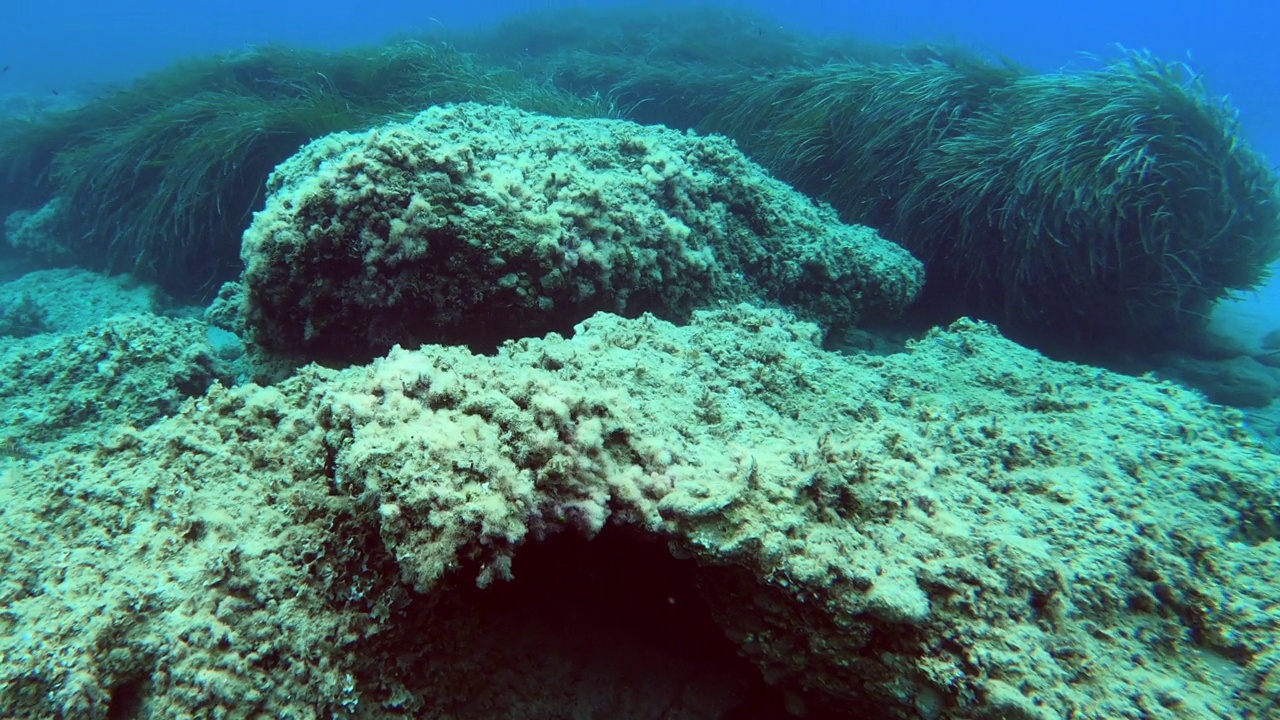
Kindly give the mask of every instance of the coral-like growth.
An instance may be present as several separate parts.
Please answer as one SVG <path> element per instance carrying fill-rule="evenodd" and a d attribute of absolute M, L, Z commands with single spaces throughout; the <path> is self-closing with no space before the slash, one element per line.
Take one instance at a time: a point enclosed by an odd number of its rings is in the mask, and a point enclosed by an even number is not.
<path fill-rule="evenodd" d="M 863 317 L 891 317 L 901 312 L 920 288 L 922 268 L 908 253 L 866 228 L 843 225 L 829 208 L 818 205 L 768 175 L 721 137 L 702 137 L 617 120 L 553 118 L 501 107 L 468 104 L 430 109 L 408 122 L 390 124 L 359 134 L 337 134 L 312 143 L 272 174 L 269 200 L 244 236 L 246 315 L 258 341 L 266 346 L 320 357 L 367 358 L 394 345 L 442 341 L 492 345 L 503 340 L 568 329 L 598 309 L 633 315 L 648 311 L 675 318 L 714 302 L 760 299 L 782 303 L 828 327 L 847 327 Z"/>
<path fill-rule="evenodd" d="M 213 354 L 203 326 L 193 321 L 137 314 L 116 316 L 90 327 L 60 335 L 49 334 L 0 344 L 0 446 L 26 448 L 22 454 L 41 454 L 71 444 L 94 443 L 103 434 L 120 425 L 145 426 L 177 410 L 185 399 L 203 394 L 216 380 L 232 381 Z M 0 335 L 4 332 L 5 313 L 0 312 Z"/>
<path fill-rule="evenodd" d="M 708 683 L 720 671 L 651 652 L 644 636 L 668 633 L 687 607 L 705 603 L 704 636 L 726 638 L 795 706 L 840 719 L 875 715 L 889 718 L 1270 717 L 1276 713 L 1280 514 L 1275 463 L 1226 415 L 1174 386 L 1051 362 L 967 320 L 889 356 L 849 356 L 820 351 L 818 329 L 780 314 L 743 307 L 696 315 L 689 327 L 599 314 L 574 335 L 510 343 L 493 358 L 432 346 L 337 372 L 312 366 L 275 388 L 216 389 L 150 429 L 113 432 L 89 453 L 55 455 L 0 478 L 6 532 L 0 535 L 0 713 L 10 716 L 114 717 L 137 705 L 158 716 L 366 717 L 394 712 L 465 719 L 573 714 L 618 717 L 719 717 L 742 698 L 744 677 Z M 553 540 L 635 547 L 630 557 L 667 554 L 667 573 L 690 576 L 687 584 Z M 559 558 L 558 582 L 586 595 L 518 589 Z M 631 574 L 657 587 L 629 586 L 632 597 L 590 593 Z M 566 620 L 559 601 L 577 609 L 557 634 L 541 623 Z M 619 646 L 611 638 L 640 622 L 650 623 Z"/>
<path fill-rule="evenodd" d="M 46 332 L 49 328 L 48 313 L 30 294 L 16 293 L 0 299 L 0 337 L 24 338 Z"/>
<path fill-rule="evenodd" d="M 4 240 L 7 245 L 23 255 L 57 266 L 73 265 L 74 257 L 65 238 L 65 202 L 55 197 L 35 211 L 19 210 L 9 213 L 4 220 Z"/>

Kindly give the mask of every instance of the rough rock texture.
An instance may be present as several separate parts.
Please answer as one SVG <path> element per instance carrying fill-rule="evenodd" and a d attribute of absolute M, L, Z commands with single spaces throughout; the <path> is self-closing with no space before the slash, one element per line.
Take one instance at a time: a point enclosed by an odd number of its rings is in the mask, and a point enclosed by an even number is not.
<path fill-rule="evenodd" d="M 6 216 L 3 225 L 5 243 L 10 247 L 28 256 L 49 262 L 66 263 L 74 261 L 74 255 L 62 236 L 61 228 L 64 224 L 63 215 L 63 199 L 55 198 L 36 210 L 21 210 L 10 213 Z"/>
<path fill-rule="evenodd" d="M 246 317 L 259 343 L 312 357 L 369 358 L 396 344 L 431 342 L 487 344 L 568 329 L 597 310 L 681 318 L 692 308 L 745 299 L 776 301 L 828 327 L 848 327 L 863 317 L 894 317 L 914 298 L 922 283 L 922 267 L 907 252 L 865 228 L 841 224 L 832 209 L 815 204 L 748 161 L 727 138 L 699 136 L 614 120 L 551 118 L 507 108 L 467 104 L 431 108 L 407 122 L 389 124 L 360 134 L 338 133 L 311 143 L 272 173 L 267 203 L 244 236 Z"/>
<path fill-rule="evenodd" d="M 49 332 L 81 331 L 109 317 L 125 314 L 163 315 L 173 304 L 157 287 L 140 282 L 128 275 L 109 276 L 78 268 L 65 268 L 33 271 L 0 285 L 0 306 L 26 300 L 34 304 L 44 318 Z"/>
<path fill-rule="evenodd" d="M 204 394 L 218 379 L 229 381 L 226 364 L 215 357 L 206 326 L 195 321 L 139 314 L 115 316 L 83 330 L 58 335 L 46 334 L 0 343 L 0 456 L 34 457 L 67 443 L 96 444 L 104 433 L 122 424 L 144 426 L 178 410 L 184 400 Z"/>
<path fill-rule="evenodd" d="M 199 322 L 159 314 L 170 304 L 159 290 L 125 276 L 108 276 L 73 268 L 30 272 L 0 285 L 0 457 L 31 458 L 68 445 L 96 444 L 104 433 L 119 425 L 145 426 L 177 410 L 185 399 L 204 394 L 215 381 L 232 382 L 239 376 L 237 355 L 213 341 L 228 334 Z"/>
<path fill-rule="evenodd" d="M 843 356 L 818 349 L 818 329 L 776 312 L 741 307 L 695 315 L 689 327 L 595 315 L 573 337 L 508 343 L 495 358 L 430 346 L 338 372 L 312 367 L 276 387 L 218 388 L 148 430 L 122 429 L 85 454 L 59 454 L 0 475 L 0 605 L 0 713 L 7 716 L 156 717 L 715 718 L 752 698 L 749 677 L 727 656 L 695 658 L 690 650 L 662 654 L 665 633 L 725 638 L 772 684 L 777 711 L 812 717 L 1164 719 L 1273 717 L 1280 712 L 1280 467 L 1239 428 L 1239 414 L 1218 410 L 1175 386 L 1046 360 L 967 320 L 930 334 L 899 354 Z"/>
<path fill-rule="evenodd" d="M 50 331 L 50 323 L 47 311 L 27 292 L 0 297 L 0 338 L 24 338 Z"/>

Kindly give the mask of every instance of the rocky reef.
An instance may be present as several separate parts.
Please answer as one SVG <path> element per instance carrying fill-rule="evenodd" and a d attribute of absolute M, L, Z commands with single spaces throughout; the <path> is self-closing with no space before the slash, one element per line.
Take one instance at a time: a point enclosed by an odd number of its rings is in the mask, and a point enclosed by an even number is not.
<path fill-rule="evenodd" d="M 121 428 L 92 449 L 13 466 L 0 479 L 5 497 L 0 594 L 0 711 L 7 715 L 83 717 L 386 717 L 511 718 L 574 712 L 624 718 L 731 718 L 735 707 L 776 708 L 772 717 L 1025 718 L 1261 718 L 1280 710 L 1276 647 L 1280 524 L 1276 464 L 1239 426 L 1239 419 L 1172 385 L 1048 360 L 969 320 L 932 332 L 896 354 L 841 354 L 821 349 L 819 329 L 779 311 L 740 307 L 696 313 L 688 325 L 599 314 L 579 325 L 573 337 L 519 340 L 486 357 L 455 347 L 428 346 L 337 371 L 311 366 L 275 387 L 217 387 L 147 429 Z"/>

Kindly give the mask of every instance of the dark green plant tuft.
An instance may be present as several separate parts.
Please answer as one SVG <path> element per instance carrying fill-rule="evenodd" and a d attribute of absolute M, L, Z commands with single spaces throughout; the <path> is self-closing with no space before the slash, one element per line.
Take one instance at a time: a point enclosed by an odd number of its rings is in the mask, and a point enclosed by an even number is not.
<path fill-rule="evenodd" d="M 783 73 L 764 81 L 743 85 L 701 123 L 701 130 L 731 135 L 749 153 L 805 192 L 830 200 L 842 213 L 872 226 L 885 226 L 891 221 L 901 197 L 919 182 L 918 160 L 957 131 L 962 122 L 991 102 L 991 95 L 1025 73 L 1009 64 L 990 62 L 961 49 L 937 49 L 924 63 L 844 63 Z"/>
<path fill-rule="evenodd" d="M 238 240 L 263 192 L 263 181 L 278 162 L 313 137 L 358 125 L 367 119 L 316 84 L 287 99 L 226 90 L 205 91 L 159 106 L 146 116 L 100 131 L 56 155 L 54 177 L 64 208 L 66 224 L 77 240 L 72 247 L 81 263 L 156 280 L 176 293 L 207 288 L 237 274 Z"/>
<path fill-rule="evenodd" d="M 1026 76 L 997 91 L 990 105 L 920 159 L 921 181 L 904 199 L 896 225 L 916 228 L 916 246 L 939 266 L 937 290 L 961 294 L 974 311 L 1048 333 L 1079 339 L 1157 341 L 1202 326 L 1213 304 L 1234 289 L 1250 289 L 1265 280 L 1266 266 L 1280 254 L 1280 220 L 1276 182 L 1262 158 L 1243 144 L 1234 111 L 1208 94 L 1200 80 L 1186 66 L 1131 52 L 1098 71 Z"/>
<path fill-rule="evenodd" d="M 603 104 L 584 101 L 546 84 L 535 83 L 509 70 L 484 66 L 448 46 L 405 41 L 384 47 L 328 52 L 275 47 L 181 63 L 77 108 L 31 120 L 0 123 L 0 169 L 21 205 L 36 206 L 56 195 L 62 198 L 64 230 L 76 259 L 86 265 L 154 280 L 182 299 L 208 299 L 221 282 L 239 275 L 239 238 L 260 201 L 268 174 L 307 141 L 336 131 L 358 129 L 442 103 L 469 100 L 509 104 L 549 114 L 592 115 L 608 112 Z"/>
<path fill-rule="evenodd" d="M 1039 75 L 963 53 L 945 51 L 924 63 L 846 65 L 800 70 L 742 88 L 704 122 L 703 128 L 729 134 L 786 180 L 836 206 L 848 220 L 874 226 L 925 260 L 929 275 L 923 303 L 950 314 L 965 312 L 1001 322 L 1014 333 L 1079 341 L 1150 343 L 1199 326 L 1213 303 L 1233 290 L 1261 284 L 1268 264 L 1280 254 L 1276 182 L 1261 158 L 1242 143 L 1232 110 L 1212 98 L 1184 65 L 1162 63 L 1144 53 L 1132 53 L 1098 71 Z"/>

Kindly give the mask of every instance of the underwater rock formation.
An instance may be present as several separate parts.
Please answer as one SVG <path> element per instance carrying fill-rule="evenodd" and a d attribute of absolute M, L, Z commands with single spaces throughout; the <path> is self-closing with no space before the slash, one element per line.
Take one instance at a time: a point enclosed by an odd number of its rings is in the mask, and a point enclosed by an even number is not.
<path fill-rule="evenodd" d="M 1280 710 L 1277 466 L 1239 427 L 1239 419 L 1172 385 L 1047 360 L 968 320 L 930 333 L 901 354 L 846 356 L 821 350 L 819 329 L 778 312 L 741 307 L 694 314 L 688 326 L 598 314 L 573 335 L 508 343 L 492 358 L 432 345 L 338 371 L 311 366 L 276 387 L 217 388 L 149 429 L 121 429 L 88 453 L 56 455 L 0 475 L 6 531 L 0 541 L 0 715 L 77 717 L 516 717 L 711 718 L 758 699 L 800 717 L 983 718 L 1267 718 Z M 730 641 L 724 655 L 674 651 L 658 640 L 674 635 Z"/>
<path fill-rule="evenodd" d="M 34 271 L 0 285 L 0 458 L 33 458 L 71 447 L 96 444 L 105 433 L 120 425 L 144 427 L 177 410 L 185 399 L 203 395 L 215 381 L 231 384 L 249 371 L 240 369 L 243 348 L 233 335 L 194 319 L 169 316 L 171 300 L 156 289 L 126 276 L 106 277 L 86 270 L 69 269 Z"/>
<path fill-rule="evenodd" d="M 4 219 L 4 236 L 5 244 L 29 257 L 56 265 L 73 264 L 74 255 L 60 229 L 66 223 L 61 217 L 64 212 L 64 202 L 59 198 L 54 198 L 35 211 L 18 210 L 7 214 Z"/>
<path fill-rule="evenodd" d="M 312 357 L 368 359 L 397 343 L 441 342 L 492 345 L 507 339 L 565 330 L 600 309 L 634 316 L 649 310 L 675 320 L 697 307 L 743 300 L 775 301 L 829 328 L 853 325 L 861 318 L 899 315 L 920 289 L 924 269 L 904 250 L 866 228 L 841 224 L 832 210 L 797 193 L 746 159 L 729 141 L 614 120 L 553 118 L 501 107 L 463 104 L 429 109 L 408 122 L 388 124 L 360 134 L 338 133 L 311 143 L 272 174 L 266 208 L 256 215 L 243 240 L 245 315 L 259 344 Z"/>
<path fill-rule="evenodd" d="M 207 326 L 194 320 L 136 314 L 115 316 L 85 329 L 59 334 L 46 333 L 18 339 L 0 337 L 0 456 L 30 458 L 71 444 L 92 445 L 118 425 L 145 426 L 177 411 L 185 399 L 203 395 L 216 381 L 231 382 L 235 377 L 228 364 L 216 357 Z"/>

